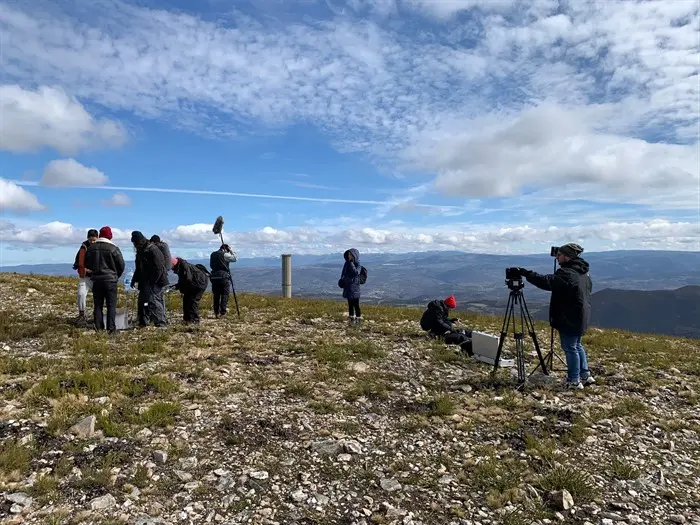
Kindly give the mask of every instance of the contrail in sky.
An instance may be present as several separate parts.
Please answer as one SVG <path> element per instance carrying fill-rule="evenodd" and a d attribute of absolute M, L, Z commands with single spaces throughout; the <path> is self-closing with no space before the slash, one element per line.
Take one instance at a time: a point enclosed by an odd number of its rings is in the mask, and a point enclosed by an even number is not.
<path fill-rule="evenodd" d="M 386 206 L 388 205 L 399 206 L 403 204 L 408 204 L 412 207 L 448 210 L 458 210 L 463 208 L 456 206 L 421 204 L 412 202 L 408 203 L 401 201 L 388 201 L 341 199 L 309 197 L 263 194 L 208 190 L 181 189 L 171 188 L 141 187 L 111 186 L 112 185 L 97 186 L 45 186 L 36 181 L 12 180 L 12 182 L 20 186 L 29 186 L 59 188 L 69 188 L 118 191 L 147 192 L 199 195 L 210 195 L 249 198 L 271 199 L 327 203 L 374 205 Z"/>

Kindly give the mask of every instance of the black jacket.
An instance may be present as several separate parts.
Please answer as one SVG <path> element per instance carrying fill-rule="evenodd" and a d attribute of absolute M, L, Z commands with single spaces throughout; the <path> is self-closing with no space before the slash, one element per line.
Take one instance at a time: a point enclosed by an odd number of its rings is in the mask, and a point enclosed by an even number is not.
<path fill-rule="evenodd" d="M 211 253 L 210 257 L 211 279 L 213 281 L 229 280 L 230 276 L 230 264 L 225 257 L 225 252 L 221 250 L 218 250 Z"/>
<path fill-rule="evenodd" d="M 453 331 L 453 320 L 448 317 L 448 309 L 443 300 L 435 300 L 430 302 L 422 316 L 420 323 L 422 329 L 437 334 L 442 335 L 446 332 Z"/>
<path fill-rule="evenodd" d="M 531 271 L 524 274 L 527 281 L 539 288 L 552 292 L 549 311 L 550 325 L 561 333 L 568 335 L 584 335 L 588 327 L 590 317 L 592 282 L 588 273 L 590 264 L 581 258 L 575 258 L 561 265 L 554 274 L 542 275 Z"/>
<path fill-rule="evenodd" d="M 121 252 L 119 248 L 109 240 L 104 238 L 100 238 L 88 247 L 85 256 L 85 268 L 91 270 L 90 277 L 92 281 L 116 282 L 124 272 L 125 266 L 124 260 Z"/>
<path fill-rule="evenodd" d="M 184 294 L 191 293 L 195 293 L 206 290 L 208 284 L 209 276 L 200 268 L 190 263 L 183 259 L 179 259 L 176 273 L 178 276 L 178 282 L 175 287 L 177 289 Z"/>
<path fill-rule="evenodd" d="M 168 271 L 163 254 L 159 248 L 154 243 L 148 242 L 145 246 L 138 250 L 136 254 L 134 274 L 132 280 L 135 283 L 142 283 L 150 285 L 164 286 L 168 284 Z"/>

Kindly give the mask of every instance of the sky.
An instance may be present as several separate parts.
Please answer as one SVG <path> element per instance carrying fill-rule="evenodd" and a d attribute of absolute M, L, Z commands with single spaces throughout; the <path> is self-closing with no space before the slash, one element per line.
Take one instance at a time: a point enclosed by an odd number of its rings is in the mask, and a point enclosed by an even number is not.
<path fill-rule="evenodd" d="M 619 249 L 700 250 L 700 9 L 697 0 L 650 1 L 480 0 L 211 0 L 129 1 L 0 0 L 0 265 L 71 262 L 88 229 L 110 225 L 116 243 L 131 257 L 130 231 L 161 235 L 178 257 L 207 256 L 221 241 L 210 231 L 218 214 L 225 218 L 224 238 L 243 257 L 339 253 L 352 246 L 365 253 L 452 250 L 486 253 L 549 253 L 549 246 L 577 241 L 587 252 Z"/>

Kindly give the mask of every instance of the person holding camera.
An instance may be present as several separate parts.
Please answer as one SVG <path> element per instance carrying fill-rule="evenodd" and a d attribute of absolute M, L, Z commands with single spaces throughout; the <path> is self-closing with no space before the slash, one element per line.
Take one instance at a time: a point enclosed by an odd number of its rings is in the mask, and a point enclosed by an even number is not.
<path fill-rule="evenodd" d="M 552 292 L 549 310 L 550 325 L 559 332 L 561 346 L 565 353 L 567 365 L 567 388 L 581 389 L 586 385 L 594 384 L 595 380 L 589 371 L 586 352 L 582 344 L 582 337 L 586 332 L 590 317 L 592 282 L 589 273 L 589 263 L 579 256 L 585 250 L 576 243 L 567 243 L 551 253 L 556 256 L 559 267 L 554 274 L 543 275 L 524 268 L 518 268 L 528 282 L 541 289 Z"/>

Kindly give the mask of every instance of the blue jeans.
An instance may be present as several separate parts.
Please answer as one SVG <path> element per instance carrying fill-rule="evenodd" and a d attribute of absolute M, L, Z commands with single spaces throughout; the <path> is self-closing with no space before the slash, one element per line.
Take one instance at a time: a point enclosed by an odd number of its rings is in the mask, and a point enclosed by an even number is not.
<path fill-rule="evenodd" d="M 588 368 L 587 357 L 585 350 L 582 344 L 580 335 L 569 335 L 560 332 L 560 342 L 565 354 L 567 365 L 567 381 L 576 383 L 581 380 L 585 380 L 590 376 L 590 372 Z"/>

